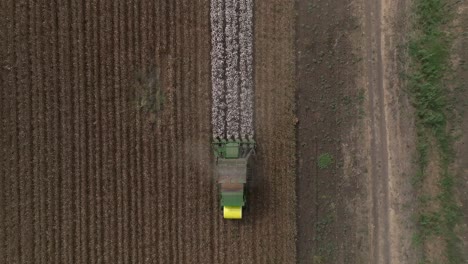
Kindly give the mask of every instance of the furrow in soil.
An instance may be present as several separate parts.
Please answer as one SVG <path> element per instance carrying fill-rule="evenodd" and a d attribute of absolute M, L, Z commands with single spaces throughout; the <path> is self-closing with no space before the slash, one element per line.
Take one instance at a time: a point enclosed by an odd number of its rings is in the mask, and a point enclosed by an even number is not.
<path fill-rule="evenodd" d="M 18 1 L 16 11 L 15 17 L 20 19 L 16 25 L 17 35 L 15 41 L 17 59 L 16 63 L 18 70 L 16 77 L 17 87 L 18 125 L 17 136 L 20 143 L 18 153 L 17 167 L 19 184 L 18 188 L 19 202 L 18 207 L 20 219 L 18 224 L 22 227 L 21 231 L 18 235 L 20 239 L 20 262 L 26 262 L 26 256 L 33 255 L 34 240 L 33 215 L 32 183 L 31 178 L 34 169 L 32 147 L 32 141 L 33 137 L 32 132 L 32 108 L 31 79 L 31 49 L 28 32 L 30 21 L 29 7 L 27 1 Z"/>
<path fill-rule="evenodd" d="M 73 93 L 70 82 L 72 69 L 69 59 L 71 55 L 70 50 L 69 34 L 70 30 L 69 19 L 69 8 L 68 3 L 63 3 L 58 5 L 57 13 L 57 19 L 58 33 L 57 37 L 58 49 L 58 74 L 59 78 L 58 82 L 60 101 L 60 125 L 59 129 L 60 133 L 60 140 L 62 143 L 62 149 L 59 155 L 61 156 L 60 176 L 60 186 L 59 184 L 61 205 L 59 209 L 60 221 L 62 225 L 60 234 L 59 235 L 62 247 L 60 256 L 61 262 L 71 262 L 73 250 L 70 246 L 72 243 L 72 216 L 70 215 L 73 201 L 73 188 L 72 184 L 73 162 L 75 158 L 75 154 L 72 143 L 74 132 L 72 132 L 73 126 L 73 112 L 74 108 L 72 94 Z"/>
<path fill-rule="evenodd" d="M 18 195 L 19 184 L 18 181 L 18 168 L 19 154 L 18 137 L 17 133 L 19 128 L 17 123 L 18 119 L 18 94 L 17 72 L 18 54 L 16 54 L 16 47 L 17 29 L 18 21 L 15 3 L 9 3 L 8 10 L 8 14 L 11 20 L 9 24 L 9 30 L 7 34 L 10 40 L 7 46 L 7 53 L 6 57 L 7 65 L 15 70 L 9 72 L 6 77 L 6 86 L 10 88 L 11 92 L 5 95 L 5 101 L 7 117 L 6 127 L 7 135 L 7 151 L 5 154 L 5 162 L 7 169 L 5 175 L 4 199 L 7 206 L 5 210 L 6 237 L 4 246 L 6 254 L 5 258 L 7 262 L 21 262 L 20 256 L 21 250 L 20 246 L 21 230 L 17 224 L 21 219 L 19 213 L 20 201 Z"/>
<path fill-rule="evenodd" d="M 39 21 L 38 16 L 39 18 L 37 5 L 31 3 L 29 8 L 30 24 L 29 31 L 30 37 L 29 41 L 30 45 L 30 55 L 31 79 L 31 112 L 32 140 L 31 144 L 32 158 L 31 163 L 33 164 L 32 179 L 32 189 L 30 195 L 32 195 L 32 201 L 31 205 L 33 209 L 32 221 L 33 229 L 33 250 L 31 258 L 33 262 L 40 263 L 43 255 L 43 249 L 41 227 L 43 220 L 41 216 L 42 199 L 41 192 L 42 175 L 43 169 L 41 154 L 41 140 L 43 131 L 41 127 L 43 123 L 43 116 L 40 107 L 40 101 L 41 91 L 43 88 L 41 84 L 40 71 L 41 64 L 38 55 L 38 47 L 39 43 L 37 22 Z"/>

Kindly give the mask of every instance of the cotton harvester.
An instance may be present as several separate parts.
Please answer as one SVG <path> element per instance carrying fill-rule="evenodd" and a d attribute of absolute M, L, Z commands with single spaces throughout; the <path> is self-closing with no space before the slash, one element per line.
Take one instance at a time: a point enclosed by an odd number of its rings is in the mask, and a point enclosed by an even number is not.
<path fill-rule="evenodd" d="M 215 139 L 213 145 L 216 162 L 215 176 L 220 193 L 220 204 L 223 210 L 224 219 L 242 219 L 242 213 L 246 203 L 246 194 L 247 190 L 246 185 L 251 176 L 255 155 L 255 141 L 251 140 L 223 140 Z"/>

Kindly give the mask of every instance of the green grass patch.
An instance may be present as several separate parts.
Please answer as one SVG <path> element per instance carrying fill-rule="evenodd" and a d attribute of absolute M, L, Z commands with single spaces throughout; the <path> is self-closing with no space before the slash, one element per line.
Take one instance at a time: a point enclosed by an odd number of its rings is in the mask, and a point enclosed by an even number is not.
<path fill-rule="evenodd" d="M 155 66 L 151 66 L 148 70 L 137 72 L 136 78 L 134 86 L 135 90 L 135 106 L 140 110 L 147 113 L 151 113 L 155 114 L 163 110 L 164 105 L 165 101 L 165 96 L 163 90 L 161 86 L 161 82 L 159 73 Z"/>
<path fill-rule="evenodd" d="M 420 245 L 434 236 L 441 237 L 446 243 L 445 254 L 449 263 L 463 263 L 463 259 L 460 241 L 456 234 L 455 229 L 462 219 L 461 212 L 457 205 L 454 194 L 455 176 L 449 172 L 454 159 L 454 152 L 453 147 L 454 137 L 450 131 L 452 113 L 451 92 L 447 87 L 451 71 L 450 52 L 452 45 L 452 36 L 444 29 L 451 18 L 454 6 L 449 4 L 449 0 L 415 0 L 414 10 L 415 14 L 414 30 L 409 47 L 410 65 L 409 86 L 416 112 L 418 169 L 417 175 L 413 179 L 413 184 L 419 189 L 420 197 L 420 211 L 416 217 L 419 229 L 414 238 L 415 244 Z M 429 158 L 429 153 L 434 153 L 438 156 L 440 173 L 439 178 L 439 186 L 440 192 L 432 202 L 437 203 L 436 209 L 427 209 L 426 195 L 420 187 L 424 185 Z"/>
<path fill-rule="evenodd" d="M 330 167 L 334 161 L 333 157 L 331 154 L 327 153 L 322 153 L 318 158 L 318 167 L 321 169 L 326 169 Z"/>

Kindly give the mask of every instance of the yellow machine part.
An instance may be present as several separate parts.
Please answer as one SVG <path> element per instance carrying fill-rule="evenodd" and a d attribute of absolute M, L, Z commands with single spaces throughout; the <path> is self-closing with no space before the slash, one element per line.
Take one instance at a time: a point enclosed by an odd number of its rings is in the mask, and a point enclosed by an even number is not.
<path fill-rule="evenodd" d="M 226 206 L 223 208 L 224 214 L 224 218 L 227 219 L 242 219 L 242 207 Z"/>

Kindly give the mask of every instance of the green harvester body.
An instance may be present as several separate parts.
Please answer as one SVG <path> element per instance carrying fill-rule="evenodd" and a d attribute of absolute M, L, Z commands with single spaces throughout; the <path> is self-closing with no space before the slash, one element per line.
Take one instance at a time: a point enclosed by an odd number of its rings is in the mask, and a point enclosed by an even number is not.
<path fill-rule="evenodd" d="M 215 175 L 220 192 L 220 205 L 224 208 L 234 207 L 241 208 L 245 206 L 246 202 L 246 190 L 245 186 L 252 170 L 253 162 L 255 151 L 255 141 L 250 140 L 236 141 L 217 140 L 213 142 L 213 147 L 216 160 L 216 166 Z"/>

